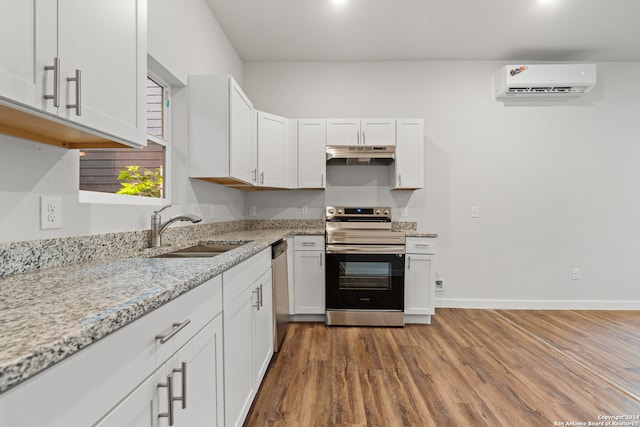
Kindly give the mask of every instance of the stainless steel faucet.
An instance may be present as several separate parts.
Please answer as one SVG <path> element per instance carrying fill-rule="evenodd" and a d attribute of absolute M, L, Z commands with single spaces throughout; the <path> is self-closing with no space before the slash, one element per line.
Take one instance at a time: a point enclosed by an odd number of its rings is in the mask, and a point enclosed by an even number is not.
<path fill-rule="evenodd" d="M 194 223 L 200 222 L 203 219 L 195 215 L 187 214 L 181 214 L 170 217 L 166 222 L 162 223 L 160 212 L 172 205 L 167 205 L 154 212 L 151 217 L 151 238 L 150 247 L 158 247 L 162 246 L 161 239 L 162 234 L 168 226 L 174 222 L 181 221 L 190 221 Z"/>

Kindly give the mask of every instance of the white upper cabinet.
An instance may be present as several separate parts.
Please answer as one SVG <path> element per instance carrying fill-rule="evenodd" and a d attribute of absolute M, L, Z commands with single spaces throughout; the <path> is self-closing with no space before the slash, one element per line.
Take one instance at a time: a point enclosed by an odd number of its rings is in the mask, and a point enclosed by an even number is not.
<path fill-rule="evenodd" d="M 110 146 L 121 145 L 138 147 L 146 144 L 146 122 L 145 111 L 146 89 L 146 0 L 117 0 L 106 2 L 95 0 L 22 1 L 14 0 L 0 0 L 3 12 L 0 18 L 0 33 L 5 41 L 0 49 L 3 60 L 0 66 L 0 105 L 2 109 L 1 132 L 69 148 Z"/>
<path fill-rule="evenodd" d="M 58 0 L 58 57 L 60 62 L 61 90 L 61 103 L 59 114 L 68 119 L 126 140 L 137 141 L 144 146 L 146 139 L 146 14 L 147 4 L 146 0 Z"/>
<path fill-rule="evenodd" d="M 327 132 L 326 145 L 395 145 L 395 119 L 327 119 Z"/>
<path fill-rule="evenodd" d="M 391 178 L 390 180 L 393 190 L 410 190 L 424 188 L 424 126 L 423 119 L 398 119 L 396 129 L 397 134 L 396 153 L 396 157 L 395 161 L 391 166 Z"/>
<path fill-rule="evenodd" d="M 290 128 L 289 119 L 260 111 L 257 111 L 257 143 L 258 147 L 257 168 L 258 185 L 262 187 L 283 188 L 288 188 L 290 184 Z"/>
<path fill-rule="evenodd" d="M 256 165 L 257 149 L 255 111 L 251 102 L 231 76 L 202 75 L 200 76 L 189 76 L 188 85 L 189 119 L 189 177 L 199 178 L 222 184 L 240 188 L 257 184 L 257 169 Z"/>
<path fill-rule="evenodd" d="M 0 16 L 0 34 L 4 42 L 0 44 L 0 56 L 3 60 L 0 64 L 0 97 L 8 100 L 55 113 L 58 110 L 53 108 L 53 103 L 45 99 L 44 95 L 48 93 L 53 94 L 53 71 L 44 70 L 46 66 L 53 66 L 53 59 L 57 54 L 57 25 L 56 18 L 57 8 L 55 2 L 37 1 L 0 0 L 0 8 L 3 12 Z"/>
<path fill-rule="evenodd" d="M 297 184 L 298 188 L 325 188 L 326 172 L 326 120 L 322 119 L 301 119 L 297 121 L 297 137 L 298 173 Z"/>

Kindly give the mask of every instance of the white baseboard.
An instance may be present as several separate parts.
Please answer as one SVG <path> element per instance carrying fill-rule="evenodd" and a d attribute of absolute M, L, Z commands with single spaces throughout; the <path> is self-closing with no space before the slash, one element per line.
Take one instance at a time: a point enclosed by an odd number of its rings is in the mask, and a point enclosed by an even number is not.
<path fill-rule="evenodd" d="M 404 317 L 405 324 L 430 324 L 431 322 L 431 315 L 417 315 L 405 314 Z"/>
<path fill-rule="evenodd" d="M 499 309 L 511 309 L 515 310 L 520 309 L 560 310 L 640 310 L 640 301 L 604 300 L 501 300 L 479 299 L 436 299 L 436 307 L 447 308 Z"/>

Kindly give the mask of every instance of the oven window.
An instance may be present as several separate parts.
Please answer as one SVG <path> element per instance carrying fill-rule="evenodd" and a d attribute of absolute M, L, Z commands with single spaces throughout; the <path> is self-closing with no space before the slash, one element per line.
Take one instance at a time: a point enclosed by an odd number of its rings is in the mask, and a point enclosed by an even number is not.
<path fill-rule="evenodd" d="M 339 264 L 339 286 L 340 290 L 362 290 L 366 289 L 383 290 L 387 290 L 391 289 L 392 267 L 390 263 L 386 262 L 364 262 L 342 261 Z"/>

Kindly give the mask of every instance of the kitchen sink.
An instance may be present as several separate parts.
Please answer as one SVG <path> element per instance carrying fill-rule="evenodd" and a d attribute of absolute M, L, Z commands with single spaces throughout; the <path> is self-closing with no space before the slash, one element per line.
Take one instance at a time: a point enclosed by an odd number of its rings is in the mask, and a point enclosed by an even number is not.
<path fill-rule="evenodd" d="M 154 258 L 182 258 L 205 257 L 213 257 L 234 249 L 244 245 L 244 243 L 240 244 L 236 244 L 206 245 L 202 244 L 189 247 L 158 255 L 151 257 Z"/>

